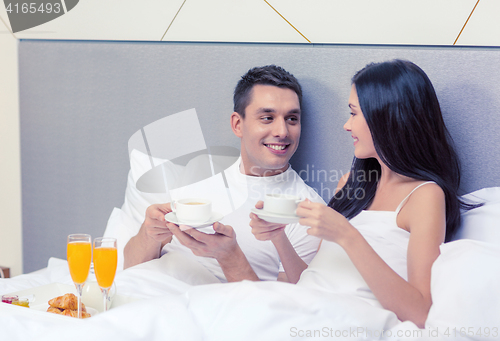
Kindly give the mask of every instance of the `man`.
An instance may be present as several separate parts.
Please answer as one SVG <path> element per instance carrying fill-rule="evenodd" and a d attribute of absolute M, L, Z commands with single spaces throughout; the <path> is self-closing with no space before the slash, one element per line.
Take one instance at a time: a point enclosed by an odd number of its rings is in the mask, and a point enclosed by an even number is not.
<path fill-rule="evenodd" d="M 296 78 L 280 67 L 272 65 L 250 69 L 239 81 L 234 92 L 234 111 L 229 119 L 233 133 L 241 139 L 241 158 L 225 172 L 229 185 L 238 192 L 245 192 L 247 196 L 245 203 L 213 226 L 215 234 L 193 229 L 181 231 L 178 226 L 165 221 L 165 215 L 171 211 L 170 204 L 158 204 L 147 207 L 145 220 L 138 234 L 129 240 L 124 250 L 125 268 L 157 258 L 164 254 L 186 252 L 196 255 L 198 261 L 221 281 L 260 280 L 287 280 L 284 269 L 280 262 L 279 255 L 283 249 L 293 247 L 299 257 L 309 264 L 319 246 L 319 240 L 306 234 L 306 228 L 298 224 L 281 225 L 268 223 L 259 220 L 259 230 L 249 227 L 250 217 L 250 209 L 268 192 L 293 194 L 318 202 L 324 202 L 317 194 L 303 182 L 297 174 L 289 165 L 289 160 L 297 149 L 301 132 L 301 112 L 302 90 Z M 260 241 L 252 235 L 252 231 L 259 236 Z"/>

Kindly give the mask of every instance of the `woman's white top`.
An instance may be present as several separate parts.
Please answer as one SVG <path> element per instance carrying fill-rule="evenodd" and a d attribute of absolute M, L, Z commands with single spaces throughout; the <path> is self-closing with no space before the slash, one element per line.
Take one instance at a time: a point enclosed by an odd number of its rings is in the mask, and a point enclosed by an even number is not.
<path fill-rule="evenodd" d="M 298 284 L 300 285 L 330 292 L 353 294 L 366 299 L 372 304 L 379 305 L 377 300 L 343 248 L 334 242 L 323 240 L 317 254 L 308 267 L 302 274 Z M 358 230 L 379 256 L 401 277 L 407 280 L 407 252 L 410 233 L 396 225 L 397 215 L 412 193 L 423 185 L 434 182 L 430 181 L 421 184 L 415 188 L 404 198 L 395 211 L 386 211 L 364 210 L 350 220 L 351 224 Z"/>

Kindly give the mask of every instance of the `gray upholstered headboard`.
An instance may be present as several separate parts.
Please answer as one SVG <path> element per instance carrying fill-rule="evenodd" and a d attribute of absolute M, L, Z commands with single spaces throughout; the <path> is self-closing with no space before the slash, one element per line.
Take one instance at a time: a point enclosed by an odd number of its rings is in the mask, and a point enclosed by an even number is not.
<path fill-rule="evenodd" d="M 102 235 L 111 210 L 123 204 L 127 173 L 129 169 L 127 143 L 130 136 L 145 125 L 171 114 L 192 108 L 196 108 L 207 145 L 239 147 L 239 142 L 229 128 L 229 116 L 232 111 L 232 92 L 239 77 L 251 67 L 275 63 L 282 66 L 298 78 L 304 89 L 303 131 L 300 146 L 292 161 L 293 168 L 328 201 L 339 177 L 349 170 L 353 150 L 351 137 L 341 129 L 349 113 L 347 103 L 352 75 L 369 62 L 400 58 L 411 60 L 423 68 L 433 82 L 439 97 L 448 127 L 455 140 L 463 166 L 462 192 L 469 192 L 480 188 L 500 185 L 500 48 L 491 48 L 266 44 L 177 43 L 57 41 L 22 40 L 19 45 L 24 271 L 29 272 L 46 266 L 49 256 L 65 258 L 66 235 L 85 231 L 95 237 Z"/>

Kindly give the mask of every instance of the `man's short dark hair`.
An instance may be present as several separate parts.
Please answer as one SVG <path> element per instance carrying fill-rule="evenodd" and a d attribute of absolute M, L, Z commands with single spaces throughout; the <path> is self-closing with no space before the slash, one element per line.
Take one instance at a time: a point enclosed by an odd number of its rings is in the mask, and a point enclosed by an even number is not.
<path fill-rule="evenodd" d="M 302 103 L 302 89 L 297 79 L 291 74 L 281 67 L 274 65 L 269 65 L 265 66 L 252 68 L 244 75 L 241 78 L 235 87 L 233 99 L 234 103 L 234 111 L 240 114 L 244 119 L 245 115 L 245 110 L 249 103 L 253 86 L 257 84 L 266 85 L 270 85 L 293 90 L 298 96 L 300 107 Z"/>

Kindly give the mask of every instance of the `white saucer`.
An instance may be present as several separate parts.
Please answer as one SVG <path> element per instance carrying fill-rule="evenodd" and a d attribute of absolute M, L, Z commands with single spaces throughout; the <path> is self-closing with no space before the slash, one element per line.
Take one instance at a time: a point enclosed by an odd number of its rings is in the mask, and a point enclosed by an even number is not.
<path fill-rule="evenodd" d="M 256 214 L 259 218 L 268 222 L 282 224 L 286 224 L 297 223 L 299 220 L 301 218 L 295 215 L 284 215 L 268 212 L 267 213 L 264 209 L 260 209 L 252 208 L 251 211 L 252 213 Z"/>
<path fill-rule="evenodd" d="M 217 212 L 212 212 L 212 216 L 211 217 L 208 221 L 202 222 L 194 222 L 196 223 L 188 222 L 182 222 L 178 220 L 176 214 L 173 212 L 171 212 L 167 214 L 166 213 L 165 218 L 168 222 L 173 223 L 177 225 L 185 225 L 189 226 L 193 228 L 201 228 L 213 225 L 214 223 L 219 221 L 223 219 L 223 215 Z"/>

